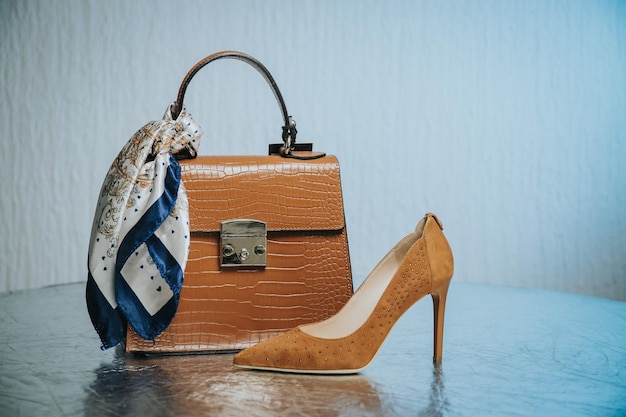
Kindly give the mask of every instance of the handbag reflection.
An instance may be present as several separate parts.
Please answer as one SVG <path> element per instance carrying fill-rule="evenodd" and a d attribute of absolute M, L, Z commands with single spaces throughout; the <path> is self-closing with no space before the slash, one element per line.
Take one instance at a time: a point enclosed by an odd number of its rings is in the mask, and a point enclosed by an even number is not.
<path fill-rule="evenodd" d="M 335 314 L 352 296 L 352 281 L 338 160 L 334 156 L 312 151 L 312 144 L 296 142 L 296 124 L 288 114 L 282 95 L 269 71 L 253 57 L 236 51 L 225 51 L 208 56 L 193 67 L 183 80 L 176 101 L 169 107 L 162 121 L 148 123 L 134 135 L 111 166 L 100 194 L 90 241 L 87 305 L 93 323 L 106 349 L 124 341 L 128 352 L 178 352 L 239 350 L 300 325 L 325 319 Z M 283 116 L 282 143 L 269 145 L 269 154 L 264 156 L 196 156 L 202 131 L 185 110 L 183 104 L 185 92 L 193 76 L 208 63 L 225 58 L 247 62 L 263 75 L 273 91 Z"/>

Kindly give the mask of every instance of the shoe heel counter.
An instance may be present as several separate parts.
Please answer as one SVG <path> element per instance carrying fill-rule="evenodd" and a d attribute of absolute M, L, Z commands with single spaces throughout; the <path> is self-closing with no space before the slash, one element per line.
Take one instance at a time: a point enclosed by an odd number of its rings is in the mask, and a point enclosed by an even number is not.
<path fill-rule="evenodd" d="M 442 225 L 438 218 L 429 212 L 424 232 L 428 259 L 430 264 L 432 280 L 432 288 L 433 290 L 438 288 L 451 279 L 454 272 L 454 261 L 452 251 L 448 241 L 444 234 Z"/>

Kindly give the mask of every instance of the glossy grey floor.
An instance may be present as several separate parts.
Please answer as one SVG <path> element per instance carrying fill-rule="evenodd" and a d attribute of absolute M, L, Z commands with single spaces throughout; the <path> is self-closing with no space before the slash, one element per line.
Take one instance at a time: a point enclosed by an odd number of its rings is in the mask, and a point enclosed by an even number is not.
<path fill-rule="evenodd" d="M 399 321 L 373 363 L 361 374 L 350 376 L 306 376 L 239 370 L 232 368 L 232 354 L 146 357 L 127 356 L 118 349 L 99 351 L 99 342 L 87 315 L 82 283 L 0 295 L 0 414 L 10 416 L 186 416 L 218 415 L 231 416 L 442 416 L 626 416 L 626 303 L 556 292 L 454 283 L 449 292 L 446 320 L 443 364 L 437 368 L 432 363 L 432 303 L 430 297 L 424 298 Z"/>

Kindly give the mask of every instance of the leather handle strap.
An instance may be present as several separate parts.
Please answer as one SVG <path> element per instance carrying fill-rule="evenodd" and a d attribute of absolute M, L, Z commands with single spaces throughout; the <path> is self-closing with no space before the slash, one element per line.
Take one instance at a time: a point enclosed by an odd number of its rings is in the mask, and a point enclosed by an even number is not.
<path fill-rule="evenodd" d="M 205 66 L 214 61 L 221 59 L 236 59 L 247 63 L 257 70 L 265 79 L 269 85 L 279 105 L 284 121 L 282 137 L 284 145 L 281 149 L 282 156 L 291 156 L 291 152 L 295 146 L 297 132 L 295 120 L 289 115 L 281 93 L 275 81 L 270 73 L 264 65 L 256 59 L 249 55 L 238 51 L 223 51 L 207 56 L 191 68 L 183 80 L 179 89 L 177 98 L 171 109 L 173 120 L 178 117 L 183 107 L 184 97 L 188 86 L 192 78 Z"/>

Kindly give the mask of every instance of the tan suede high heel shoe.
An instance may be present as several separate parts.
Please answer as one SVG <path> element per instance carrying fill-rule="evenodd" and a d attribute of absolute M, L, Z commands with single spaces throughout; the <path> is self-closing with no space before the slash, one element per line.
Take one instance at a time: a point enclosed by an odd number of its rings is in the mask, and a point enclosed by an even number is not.
<path fill-rule="evenodd" d="M 417 226 L 414 232 L 401 240 L 378 264 L 344 307 L 334 316 L 324 321 L 301 326 L 257 344 L 235 355 L 234 364 L 239 367 L 253 369 L 299 373 L 340 374 L 358 373 L 372 361 L 394 324 L 405 311 L 425 295 L 431 294 L 434 307 L 434 361 L 438 363 L 442 357 L 443 329 L 446 297 L 453 270 L 453 256 L 449 245 L 442 231 L 442 224 L 434 214 L 428 212 Z"/>

